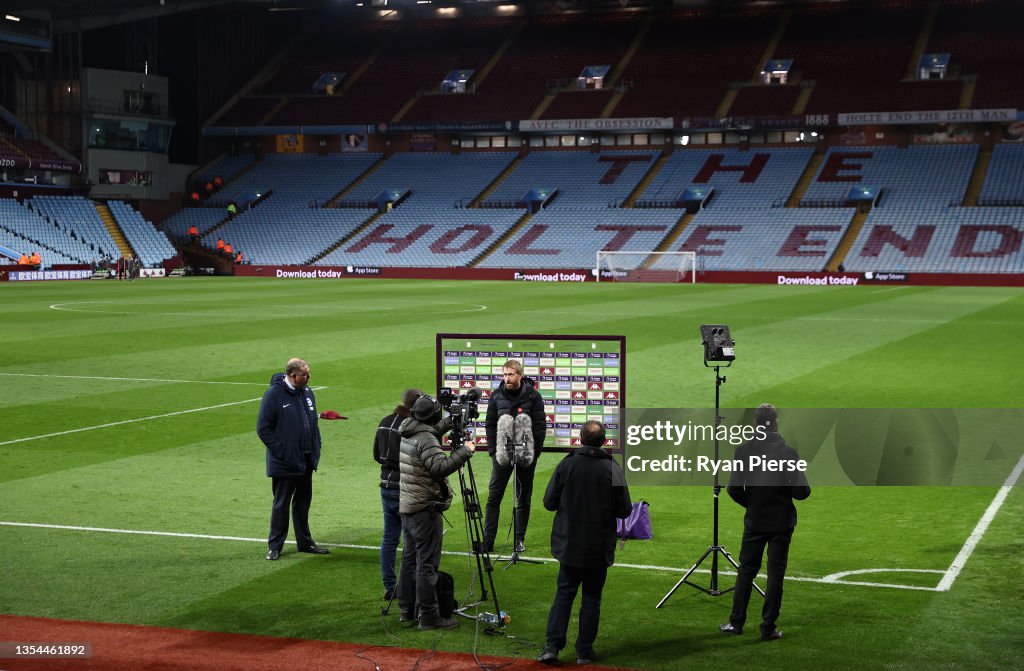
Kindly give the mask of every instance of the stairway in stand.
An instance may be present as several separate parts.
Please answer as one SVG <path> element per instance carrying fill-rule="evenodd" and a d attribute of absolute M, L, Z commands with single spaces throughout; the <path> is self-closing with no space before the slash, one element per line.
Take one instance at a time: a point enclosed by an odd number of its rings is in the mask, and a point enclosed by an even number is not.
<path fill-rule="evenodd" d="M 109 208 L 105 203 L 96 202 L 94 205 L 96 210 L 118 248 L 122 257 L 126 258 L 136 254 L 126 239 L 120 227 L 116 221 Z"/>

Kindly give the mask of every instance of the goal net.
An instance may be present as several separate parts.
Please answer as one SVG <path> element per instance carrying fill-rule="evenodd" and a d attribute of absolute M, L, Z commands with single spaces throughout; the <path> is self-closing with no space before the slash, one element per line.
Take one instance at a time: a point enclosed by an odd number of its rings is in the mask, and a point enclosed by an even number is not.
<path fill-rule="evenodd" d="M 683 282 L 696 283 L 696 253 L 691 251 L 660 252 L 652 251 L 598 251 L 596 257 L 596 281 L 667 282 Z"/>

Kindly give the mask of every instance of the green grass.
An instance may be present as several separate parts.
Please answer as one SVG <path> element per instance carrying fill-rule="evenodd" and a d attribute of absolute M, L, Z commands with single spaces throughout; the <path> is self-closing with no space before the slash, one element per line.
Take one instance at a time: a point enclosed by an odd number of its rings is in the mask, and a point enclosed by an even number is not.
<path fill-rule="evenodd" d="M 254 423 L 259 399 L 270 376 L 292 355 L 309 360 L 321 409 L 338 409 L 351 420 L 321 423 L 325 444 L 310 520 L 316 538 L 323 543 L 375 546 L 381 529 L 377 467 L 370 456 L 374 428 L 407 386 L 433 387 L 437 332 L 609 334 L 627 336 L 628 404 L 633 407 L 707 407 L 713 404 L 713 376 L 703 365 L 697 327 L 704 322 L 730 324 L 739 356 L 722 391 L 723 407 L 745 407 L 768 400 L 781 407 L 1024 408 L 1019 369 L 1024 347 L 1024 294 L 1010 288 L 695 286 L 608 284 L 578 286 L 517 283 L 218 279 L 0 285 L 0 379 L 0 521 L 262 539 L 267 534 L 270 488 Z M 717 634 L 731 603 L 682 586 L 661 610 L 653 607 L 711 542 L 711 497 L 704 487 L 637 487 L 632 496 L 650 501 L 655 540 L 629 543 L 617 558 L 621 564 L 669 567 L 668 571 L 619 566 L 610 571 L 597 647 L 604 664 L 645 668 L 1011 668 L 1020 666 L 1024 497 L 1014 488 L 949 592 L 822 583 L 827 574 L 873 568 L 946 571 L 997 492 L 997 487 L 818 487 L 800 509 L 780 625 L 787 639 L 769 646 Z M 555 564 L 517 566 L 494 574 L 501 606 L 512 615 L 511 638 L 475 637 L 472 625 L 438 635 L 398 629 L 396 613 L 381 619 L 379 564 L 375 550 L 337 546 L 328 558 L 286 553 L 279 562 L 265 562 L 263 542 L 3 525 L 1 613 L 153 625 L 536 657 L 558 571 Z M 550 454 L 540 461 L 527 555 L 546 557 L 551 516 L 538 502 L 558 456 Z M 720 541 L 738 553 L 742 510 L 723 498 Z M 850 578 L 934 588 L 941 575 L 898 572 Z M 473 585 L 468 559 L 450 554 L 444 560 L 462 598 Z M 465 551 L 465 524 L 456 501 L 444 548 Z M 1021 452 L 1020 435 L 1008 437 L 1001 459 L 1008 475 Z M 474 459 L 477 482 L 485 491 L 490 461 Z"/>

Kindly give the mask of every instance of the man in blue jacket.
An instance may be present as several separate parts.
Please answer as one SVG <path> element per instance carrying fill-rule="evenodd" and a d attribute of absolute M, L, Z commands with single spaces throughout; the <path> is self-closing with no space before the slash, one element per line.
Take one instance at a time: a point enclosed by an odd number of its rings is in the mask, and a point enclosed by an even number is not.
<path fill-rule="evenodd" d="M 312 473 L 317 469 L 321 450 L 321 442 L 314 394 L 309 387 L 310 369 L 307 361 L 293 357 L 287 363 L 285 373 L 275 373 L 262 400 L 257 422 L 257 432 L 266 447 L 267 476 L 271 478 L 274 498 L 271 516 L 267 560 L 278 560 L 288 533 L 290 508 L 299 552 L 328 555 L 329 551 L 316 545 L 309 530 L 308 516 L 312 495 Z"/>

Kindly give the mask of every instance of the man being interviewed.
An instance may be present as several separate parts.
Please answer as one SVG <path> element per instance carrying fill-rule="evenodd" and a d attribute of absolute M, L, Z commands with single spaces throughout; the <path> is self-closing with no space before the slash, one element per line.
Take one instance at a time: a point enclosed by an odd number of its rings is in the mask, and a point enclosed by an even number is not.
<path fill-rule="evenodd" d="M 590 420 L 583 425 L 580 436 L 582 446 L 562 460 L 556 467 L 544 496 L 544 508 L 556 512 L 551 531 L 551 553 L 560 563 L 556 594 L 549 615 L 546 633 L 546 646 L 539 659 L 541 663 L 556 665 L 558 653 L 566 644 L 567 630 L 577 591 L 582 587 L 583 596 L 579 614 L 579 628 L 575 646 L 578 664 L 589 664 L 594 658 L 593 644 L 598 632 L 602 594 L 608 567 L 613 564 L 617 536 L 615 519 L 628 517 L 633 507 L 622 470 L 609 453 L 602 448 L 606 438 L 604 427 L 600 421 Z"/>
<path fill-rule="evenodd" d="M 496 457 L 497 449 L 505 447 L 497 445 L 498 421 L 501 416 L 527 415 L 530 419 L 533 439 L 533 461 L 525 467 L 516 467 L 520 499 L 515 524 L 514 551 L 518 553 L 525 550 L 525 537 L 530 514 L 534 475 L 546 434 L 547 426 L 543 399 L 531 379 L 524 377 L 522 363 L 512 358 L 503 364 L 503 381 L 490 395 L 485 423 L 489 454 L 492 458 L 492 466 L 486 510 L 484 536 L 484 547 L 489 552 L 493 551 L 498 529 L 501 502 L 513 471 L 513 466 L 500 464 Z"/>
<path fill-rule="evenodd" d="M 321 451 L 321 442 L 314 393 L 309 387 L 310 368 L 307 362 L 298 358 L 292 358 L 286 363 L 286 372 L 274 374 L 261 402 L 257 424 L 257 434 L 266 447 L 266 471 L 272 482 L 274 500 L 272 509 L 267 560 L 278 560 L 288 533 L 290 507 L 299 552 L 315 554 L 329 554 L 328 550 L 316 545 L 309 530 L 308 517 L 312 496 L 312 473 L 317 469 Z"/>
<path fill-rule="evenodd" d="M 400 621 L 411 622 L 419 609 L 419 630 L 457 627 L 456 619 L 440 615 L 436 586 L 442 549 L 443 521 L 442 513 L 450 507 L 453 494 L 446 477 L 459 469 L 474 454 L 475 446 L 470 440 L 453 449 L 448 457 L 441 448 L 440 437 L 452 427 L 449 420 L 441 421 L 442 405 L 431 396 L 421 396 L 412 404 L 411 415 L 400 424 L 400 509 L 403 531 L 403 551 L 398 586 Z"/>

